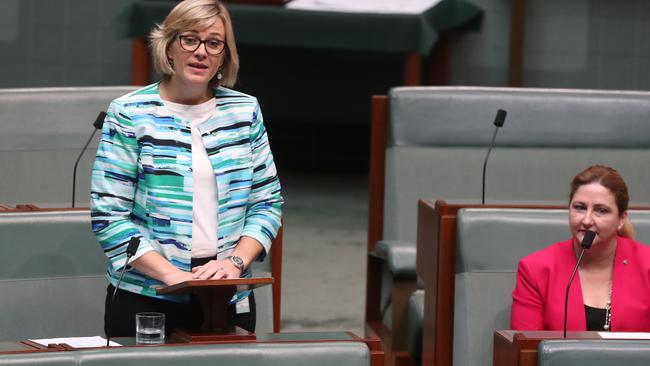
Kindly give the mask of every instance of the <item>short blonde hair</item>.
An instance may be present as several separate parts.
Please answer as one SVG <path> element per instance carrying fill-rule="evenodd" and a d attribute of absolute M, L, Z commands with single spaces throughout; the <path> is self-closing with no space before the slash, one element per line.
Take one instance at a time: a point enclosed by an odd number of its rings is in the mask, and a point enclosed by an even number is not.
<path fill-rule="evenodd" d="M 231 88 L 237 80 L 239 65 L 239 60 L 237 52 L 230 14 L 219 0 L 184 0 L 175 6 L 161 24 L 156 25 L 150 35 L 150 46 L 155 70 L 165 78 L 169 78 L 174 72 L 167 53 L 168 49 L 177 38 L 178 34 L 191 29 L 200 30 L 210 27 L 218 18 L 222 20 L 225 30 L 225 38 L 224 61 L 221 67 L 222 79 L 218 80 L 216 76 L 210 81 L 210 86 L 215 87 L 222 85 Z"/>

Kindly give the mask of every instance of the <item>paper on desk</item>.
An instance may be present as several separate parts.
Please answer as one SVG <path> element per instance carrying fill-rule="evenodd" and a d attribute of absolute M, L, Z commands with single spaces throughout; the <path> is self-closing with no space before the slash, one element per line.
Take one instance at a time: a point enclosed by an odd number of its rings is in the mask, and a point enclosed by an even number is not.
<path fill-rule="evenodd" d="M 106 347 L 106 339 L 100 336 L 94 336 L 92 337 L 75 337 L 61 338 L 39 339 L 31 339 L 30 341 L 40 344 L 47 347 L 49 343 L 50 344 L 59 344 L 64 343 L 69 345 L 74 348 Z M 115 342 L 110 341 L 110 346 L 120 346 L 122 345 Z"/>
<path fill-rule="evenodd" d="M 627 340 L 634 339 L 650 339 L 650 333 L 644 332 L 599 332 L 598 334 L 601 338 L 606 339 L 629 339 Z"/>
<path fill-rule="evenodd" d="M 323 11 L 377 13 L 412 14 L 420 14 L 443 0 L 357 0 L 353 1 L 347 0 L 294 0 L 285 4 L 285 8 L 305 10 Z"/>

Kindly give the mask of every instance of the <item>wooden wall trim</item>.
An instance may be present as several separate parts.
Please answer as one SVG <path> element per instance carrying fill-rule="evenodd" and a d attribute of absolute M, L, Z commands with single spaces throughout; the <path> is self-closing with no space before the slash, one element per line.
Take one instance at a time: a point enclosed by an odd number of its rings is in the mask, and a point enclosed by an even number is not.
<path fill-rule="evenodd" d="M 368 213 L 367 254 L 373 252 L 377 242 L 383 238 L 383 226 L 385 179 L 385 153 L 387 138 L 388 100 L 386 95 L 372 96 L 371 126 L 369 188 Z M 381 262 L 369 255 L 368 257 L 366 283 L 366 322 L 381 320 L 380 312 Z"/>

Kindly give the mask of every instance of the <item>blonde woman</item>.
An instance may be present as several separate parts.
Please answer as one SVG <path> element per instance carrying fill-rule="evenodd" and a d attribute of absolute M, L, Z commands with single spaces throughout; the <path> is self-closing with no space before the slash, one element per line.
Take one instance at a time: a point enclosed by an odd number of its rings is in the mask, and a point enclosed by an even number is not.
<path fill-rule="evenodd" d="M 93 230 L 109 260 L 107 275 L 110 284 L 107 293 L 107 308 L 121 269 L 125 264 L 127 244 L 132 237 L 140 238 L 140 245 L 121 284 L 115 301 L 110 308 L 111 320 L 105 319 L 105 331 L 112 336 L 132 336 L 135 332 L 135 312 L 151 311 L 165 312 L 167 329 L 198 326 L 202 317 L 198 304 L 190 297 L 156 295 L 155 288 L 192 279 L 216 279 L 249 276 L 251 262 L 264 259 L 280 226 L 283 199 L 260 108 L 254 97 L 229 89 L 236 81 L 239 63 L 230 16 L 225 7 L 217 0 L 184 0 L 151 32 L 150 41 L 154 67 L 163 76 L 161 81 L 114 100 L 109 106 L 92 174 L 91 207 Z M 252 331 L 255 327 L 255 306 L 252 292 L 236 294 L 226 315 L 230 324 Z"/>

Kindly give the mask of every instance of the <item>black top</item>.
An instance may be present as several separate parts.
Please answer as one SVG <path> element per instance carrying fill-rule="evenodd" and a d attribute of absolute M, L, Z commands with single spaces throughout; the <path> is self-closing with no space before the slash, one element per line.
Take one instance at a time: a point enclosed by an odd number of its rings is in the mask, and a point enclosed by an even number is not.
<path fill-rule="evenodd" d="M 606 316 L 606 308 L 597 308 L 591 307 L 587 305 L 584 305 L 585 309 L 587 329 L 589 331 L 604 331 L 605 320 Z"/>

